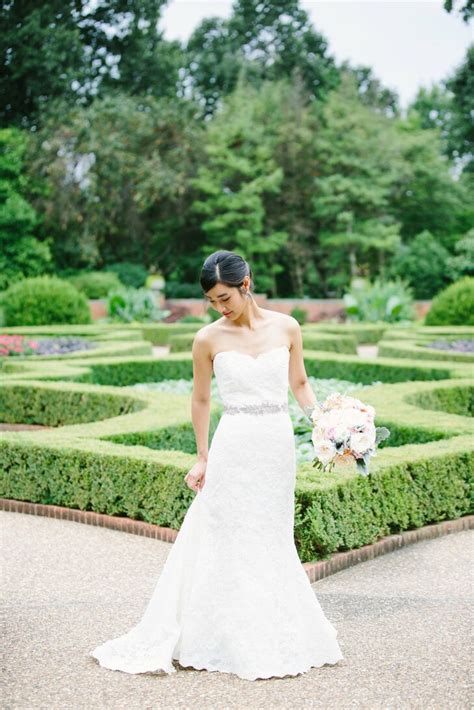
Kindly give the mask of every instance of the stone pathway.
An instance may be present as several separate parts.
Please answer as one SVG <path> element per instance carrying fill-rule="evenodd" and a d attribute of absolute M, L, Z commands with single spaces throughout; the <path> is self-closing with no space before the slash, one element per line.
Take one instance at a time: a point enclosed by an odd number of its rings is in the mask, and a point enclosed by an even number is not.
<path fill-rule="evenodd" d="M 153 356 L 156 357 L 164 357 L 170 354 L 170 350 L 169 346 L 153 346 L 152 350 L 153 352 Z"/>
<path fill-rule="evenodd" d="M 378 355 L 378 345 L 367 344 L 369 345 L 357 345 L 357 353 L 360 357 L 365 358 L 376 358 Z"/>
<path fill-rule="evenodd" d="M 2 511 L 2 592 L 4 612 L 3 709 L 29 709 L 36 708 L 73 709 L 148 710 L 177 708 L 199 710 L 289 708 L 372 709 L 469 709 L 469 651 L 472 647 L 473 531 L 466 531 L 419 543 L 342 571 L 311 585 L 329 619 L 335 624 L 344 658 L 337 666 L 323 666 L 293 678 L 247 681 L 234 675 L 188 669 L 169 675 L 132 675 L 104 669 L 86 653 L 101 642 L 125 632 L 142 616 L 170 548 L 170 544 L 121 532 L 68 521 Z"/>
<path fill-rule="evenodd" d="M 0 431 L 26 431 L 33 430 L 50 429 L 54 427 L 42 425 L 32 424 L 20 424 L 0 423 Z"/>

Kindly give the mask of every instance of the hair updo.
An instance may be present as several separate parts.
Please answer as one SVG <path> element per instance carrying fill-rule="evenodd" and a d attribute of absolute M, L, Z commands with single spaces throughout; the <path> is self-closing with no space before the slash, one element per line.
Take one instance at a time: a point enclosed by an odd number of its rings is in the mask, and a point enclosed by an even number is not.
<path fill-rule="evenodd" d="M 200 278 L 200 284 L 204 294 L 212 288 L 218 283 L 228 286 L 238 287 L 242 294 L 245 295 L 245 291 L 242 287 L 245 276 L 250 276 L 250 288 L 253 289 L 254 285 L 252 275 L 252 271 L 247 261 L 242 257 L 234 252 L 224 250 L 220 250 L 213 253 L 206 258 L 202 267 Z"/>

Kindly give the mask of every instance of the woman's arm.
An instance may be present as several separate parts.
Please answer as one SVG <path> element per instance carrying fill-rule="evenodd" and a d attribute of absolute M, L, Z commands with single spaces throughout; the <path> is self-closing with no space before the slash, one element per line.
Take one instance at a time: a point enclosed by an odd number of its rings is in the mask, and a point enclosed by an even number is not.
<path fill-rule="evenodd" d="M 292 346 L 290 352 L 289 377 L 289 383 L 295 398 L 307 416 L 318 403 L 310 384 L 305 369 L 303 354 L 303 339 L 300 324 L 295 318 L 290 317 L 291 323 L 290 329 Z"/>
<path fill-rule="evenodd" d="M 198 460 L 207 461 L 209 441 L 209 423 L 210 417 L 211 395 L 212 364 L 209 353 L 209 346 L 200 333 L 198 332 L 195 337 L 192 348 L 193 364 L 193 379 L 192 402 L 191 406 L 192 422 L 195 434 Z"/>

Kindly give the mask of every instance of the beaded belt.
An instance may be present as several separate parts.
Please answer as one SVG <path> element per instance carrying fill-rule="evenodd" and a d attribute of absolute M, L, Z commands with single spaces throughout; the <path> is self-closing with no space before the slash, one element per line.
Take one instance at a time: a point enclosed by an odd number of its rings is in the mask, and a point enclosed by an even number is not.
<path fill-rule="evenodd" d="M 232 405 L 224 405 L 223 413 L 228 414 L 248 413 L 255 414 L 262 414 L 270 412 L 280 412 L 278 411 L 288 412 L 288 402 L 279 403 L 266 401 L 268 402 L 263 402 L 254 404 Z"/>

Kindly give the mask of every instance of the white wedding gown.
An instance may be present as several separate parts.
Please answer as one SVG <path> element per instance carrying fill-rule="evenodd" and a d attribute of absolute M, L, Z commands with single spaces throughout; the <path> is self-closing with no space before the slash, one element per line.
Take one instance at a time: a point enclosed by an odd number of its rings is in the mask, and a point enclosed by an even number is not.
<path fill-rule="evenodd" d="M 232 673 L 249 680 L 299 674 L 326 663 L 333 664 L 343 658 L 335 628 L 325 616 L 299 559 L 293 538 L 296 459 L 293 429 L 288 409 L 288 346 L 281 346 L 265 351 L 256 357 L 236 350 L 221 351 L 214 358 L 214 371 L 224 408 L 210 445 L 204 486 L 194 497 L 141 619 L 128 633 L 105 642 L 89 653 L 104 667 L 133 674 L 153 671 L 176 672 L 173 659 L 182 666 Z"/>

